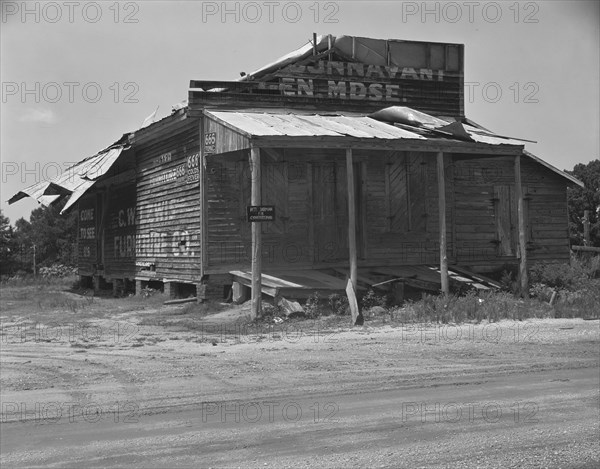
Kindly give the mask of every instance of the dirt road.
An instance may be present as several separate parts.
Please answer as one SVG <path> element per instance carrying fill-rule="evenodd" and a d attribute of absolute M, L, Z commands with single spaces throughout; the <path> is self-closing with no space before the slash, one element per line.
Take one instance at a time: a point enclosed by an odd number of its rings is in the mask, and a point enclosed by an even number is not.
<path fill-rule="evenodd" d="M 597 321 L 569 320 L 533 320 L 490 324 L 440 325 L 367 324 L 362 328 L 335 327 L 319 322 L 240 328 L 208 316 L 191 328 L 175 322 L 168 327 L 153 325 L 148 319 L 155 311 L 131 312 L 79 324 L 75 322 L 36 327 L 13 315 L 3 323 L 2 350 L 2 418 L 1 433 L 2 467 L 482 467 L 596 467 L 600 464 L 599 365 L 600 330 Z M 177 319 L 178 309 L 160 313 Z"/>

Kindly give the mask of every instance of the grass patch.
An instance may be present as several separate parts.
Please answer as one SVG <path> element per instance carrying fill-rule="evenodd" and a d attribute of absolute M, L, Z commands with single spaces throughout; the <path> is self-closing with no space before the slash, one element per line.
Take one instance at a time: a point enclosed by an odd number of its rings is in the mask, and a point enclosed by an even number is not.
<path fill-rule="evenodd" d="M 552 307 L 535 299 L 520 299 L 507 292 L 486 292 L 478 295 L 474 292 L 470 292 L 463 296 L 445 296 L 425 295 L 420 301 L 410 302 L 404 306 L 391 309 L 390 313 L 394 322 L 411 323 L 433 322 L 446 324 L 450 323 L 479 322 L 483 321 L 496 322 L 504 319 L 513 320 L 522 320 L 528 318 L 539 318 L 554 317 L 554 311 Z"/>

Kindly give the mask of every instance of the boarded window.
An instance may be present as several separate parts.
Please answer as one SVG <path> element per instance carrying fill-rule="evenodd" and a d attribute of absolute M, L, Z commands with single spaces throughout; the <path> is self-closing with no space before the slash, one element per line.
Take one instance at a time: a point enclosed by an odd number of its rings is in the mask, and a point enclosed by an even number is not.
<path fill-rule="evenodd" d="M 503 256 L 514 256 L 515 240 L 513 235 L 514 229 L 513 223 L 514 213 L 513 207 L 511 203 L 511 195 L 512 191 L 510 186 L 506 185 L 494 186 L 495 214 L 496 232 L 498 247 L 498 255 Z"/>
<path fill-rule="evenodd" d="M 426 165 L 421 155 L 416 155 L 405 158 L 397 158 L 385 165 L 385 177 L 387 232 L 400 233 L 410 232 L 423 233 L 427 228 L 426 183 Z"/>
<path fill-rule="evenodd" d="M 494 189 L 496 236 L 499 256 L 514 256 L 518 255 L 519 242 L 518 237 L 518 213 L 516 196 L 514 186 L 510 185 L 496 185 Z M 531 233 L 531 226 L 529 222 L 529 200 L 527 187 L 522 186 L 523 198 L 524 218 L 525 224 L 526 242 L 530 242 L 532 238 Z"/>

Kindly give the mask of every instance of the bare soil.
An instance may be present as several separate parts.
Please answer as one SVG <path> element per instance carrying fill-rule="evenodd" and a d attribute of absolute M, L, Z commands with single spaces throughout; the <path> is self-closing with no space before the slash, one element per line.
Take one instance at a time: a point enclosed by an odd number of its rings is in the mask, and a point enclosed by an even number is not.
<path fill-rule="evenodd" d="M 256 324 L 248 321 L 248 307 L 214 304 L 202 309 L 185 305 L 163 306 L 161 298 L 131 299 L 96 298 L 50 289 L 29 290 L 15 288 L 2 291 L 1 328 L 1 467 L 331 467 L 598 467 L 600 463 L 600 330 L 598 321 L 555 319 L 455 325 L 402 324 L 385 315 L 367 320 L 364 326 L 351 328 L 347 316 Z"/>

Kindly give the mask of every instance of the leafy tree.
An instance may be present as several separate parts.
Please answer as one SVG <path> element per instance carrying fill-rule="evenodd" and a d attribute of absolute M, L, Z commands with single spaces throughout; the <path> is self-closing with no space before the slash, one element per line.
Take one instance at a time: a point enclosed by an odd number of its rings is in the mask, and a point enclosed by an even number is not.
<path fill-rule="evenodd" d="M 9 274 L 15 269 L 16 259 L 16 247 L 14 231 L 10 223 L 9 218 L 4 215 L 0 208 L 0 274 Z"/>
<path fill-rule="evenodd" d="M 47 207 L 41 207 L 32 211 L 30 217 L 30 225 L 31 229 L 30 236 L 31 241 L 36 244 L 36 253 L 38 257 L 39 266 L 46 266 L 56 262 L 68 265 L 73 265 L 75 261 L 74 254 L 74 248 L 76 241 L 76 235 L 77 221 L 74 211 L 65 216 L 59 214 L 64 202 Z"/>
<path fill-rule="evenodd" d="M 583 222 L 584 210 L 588 210 L 590 217 L 590 245 L 600 247 L 600 159 L 596 159 L 586 164 L 579 164 L 575 165 L 572 171 L 566 171 L 583 182 L 586 186 L 583 188 L 577 187 L 568 189 L 569 223 L 569 228 L 571 243 L 577 245 L 583 245 L 584 236 L 583 227 Z"/>
<path fill-rule="evenodd" d="M 59 214 L 64 203 L 60 203 L 54 206 L 40 207 L 31 211 L 30 222 L 22 218 L 17 220 L 13 231 L 14 259 L 12 270 L 22 269 L 28 271 L 32 271 L 33 248 L 35 244 L 36 261 L 37 267 L 49 266 L 56 262 L 70 266 L 76 265 L 76 255 L 75 251 L 77 219 L 74 213 L 65 216 Z"/>

